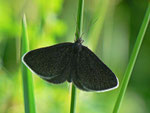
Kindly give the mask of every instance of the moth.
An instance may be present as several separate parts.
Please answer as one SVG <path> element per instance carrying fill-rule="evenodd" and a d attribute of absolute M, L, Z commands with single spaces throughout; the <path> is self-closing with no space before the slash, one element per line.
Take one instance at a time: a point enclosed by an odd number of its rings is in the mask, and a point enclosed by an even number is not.
<path fill-rule="evenodd" d="M 89 50 L 86 46 L 82 45 L 83 41 L 80 37 L 73 43 L 69 42 L 57 44 L 52 46 L 32 50 L 24 54 L 22 58 L 23 63 L 34 73 L 38 75 L 43 79 L 49 82 L 50 83 L 56 84 L 60 84 L 66 81 L 70 83 L 72 82 L 76 87 L 84 91 L 97 91 L 102 92 L 110 90 L 117 88 L 119 83 L 118 79 L 115 75 L 90 49 Z"/>

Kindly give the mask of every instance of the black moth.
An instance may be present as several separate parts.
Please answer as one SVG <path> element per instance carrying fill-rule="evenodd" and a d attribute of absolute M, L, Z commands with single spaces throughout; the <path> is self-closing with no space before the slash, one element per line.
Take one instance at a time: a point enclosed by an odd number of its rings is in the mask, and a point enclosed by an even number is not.
<path fill-rule="evenodd" d="M 88 48 L 82 45 L 83 40 L 80 37 L 79 39 L 74 42 L 76 43 L 68 43 L 70 42 L 58 44 L 52 46 L 41 48 L 34 50 L 30 51 L 23 56 L 22 59 L 23 63 L 33 72 L 38 75 L 43 79 L 51 83 L 55 84 L 59 84 L 65 82 L 65 81 L 72 82 L 76 85 L 75 86 L 82 90 L 87 91 L 106 91 L 111 90 L 118 87 L 118 80 L 117 78 L 111 70 Z"/>

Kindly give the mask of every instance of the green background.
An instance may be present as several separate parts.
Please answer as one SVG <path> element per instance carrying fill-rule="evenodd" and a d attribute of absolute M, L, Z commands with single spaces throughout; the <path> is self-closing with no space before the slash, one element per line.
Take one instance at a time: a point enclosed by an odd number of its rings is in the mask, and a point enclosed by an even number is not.
<path fill-rule="evenodd" d="M 27 18 L 28 34 L 31 50 L 37 48 L 51 45 L 63 42 L 74 42 L 75 37 L 76 19 L 77 7 L 78 1 L 72 0 L 7 0 L 1 0 L 0 3 L 0 113 L 24 113 L 23 92 L 22 79 L 20 67 L 20 50 L 21 28 L 21 22 L 24 12 Z M 83 45 L 87 46 L 95 52 L 97 56 L 103 60 L 114 72 L 121 82 L 137 36 L 147 7 L 147 0 L 85 0 L 83 31 L 82 37 L 84 41 Z M 129 83 L 128 88 L 119 113 L 150 113 L 150 59 L 150 26 L 149 26 L 146 33 L 138 58 Z M 69 83 L 64 83 L 60 85 L 52 85 L 39 78 L 38 76 L 33 74 L 34 88 L 35 100 L 37 113 L 68 113 L 70 105 L 70 87 Z M 112 111 L 118 94 L 119 88 L 112 91 L 101 93 L 89 93 L 77 90 L 77 101 L 76 109 L 77 113 L 111 113 Z"/>

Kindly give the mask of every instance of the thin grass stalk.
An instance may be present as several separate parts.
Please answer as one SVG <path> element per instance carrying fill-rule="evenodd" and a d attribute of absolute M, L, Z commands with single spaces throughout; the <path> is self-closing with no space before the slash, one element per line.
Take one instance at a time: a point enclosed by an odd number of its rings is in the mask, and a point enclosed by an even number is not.
<path fill-rule="evenodd" d="M 84 0 L 79 0 L 78 7 L 77 19 L 77 23 L 75 37 L 76 35 L 76 40 L 79 38 L 81 38 L 82 30 L 83 16 L 84 2 Z"/>
<path fill-rule="evenodd" d="M 71 95 L 71 100 L 70 113 L 75 113 L 75 109 L 76 99 L 76 89 L 74 85 L 75 84 L 72 84 Z"/>
<path fill-rule="evenodd" d="M 23 85 L 24 101 L 25 113 L 36 113 L 35 106 L 34 94 L 33 89 L 32 75 L 30 71 L 26 68 L 24 64 L 23 63 L 21 64 L 22 68 L 22 73 Z M 22 56 L 28 51 L 29 51 L 28 43 L 27 28 L 26 19 L 25 14 L 22 21 L 22 31 L 21 46 L 21 56 Z"/>
<path fill-rule="evenodd" d="M 80 38 L 81 38 L 82 30 L 83 16 L 84 2 L 84 0 L 79 0 L 78 3 L 78 8 L 77 19 L 77 23 L 75 37 L 76 35 L 76 40 Z M 75 113 L 76 99 L 76 89 L 74 85 L 75 84 L 72 84 L 71 97 L 71 98 L 70 113 Z"/>
<path fill-rule="evenodd" d="M 129 80 L 130 80 L 131 74 L 135 64 L 140 48 L 145 34 L 148 24 L 150 20 L 150 2 L 149 2 L 147 10 L 141 26 L 139 33 L 137 37 L 137 39 L 134 46 L 129 62 L 129 63 L 127 67 L 126 71 L 124 75 L 123 81 L 122 82 L 120 91 L 116 102 L 113 110 L 113 113 L 118 113 L 119 111 L 119 109 L 120 107 L 125 94 Z"/>

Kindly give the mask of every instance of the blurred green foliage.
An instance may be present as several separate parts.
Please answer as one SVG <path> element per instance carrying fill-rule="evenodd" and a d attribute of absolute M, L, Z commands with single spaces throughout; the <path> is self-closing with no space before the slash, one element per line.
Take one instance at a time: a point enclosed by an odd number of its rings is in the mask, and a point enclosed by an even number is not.
<path fill-rule="evenodd" d="M 24 113 L 22 86 L 22 80 L 20 70 L 20 48 L 21 26 L 21 20 L 24 12 L 27 16 L 27 20 L 30 45 L 30 49 L 34 49 L 40 47 L 52 45 L 57 43 L 69 41 L 73 42 L 75 37 L 76 19 L 77 5 L 77 1 L 73 0 L 35 0 L 31 1 L 27 0 L 19 1 L 21 0 L 1 0 L 0 3 L 0 113 Z M 147 6 L 147 0 L 86 0 L 85 3 L 83 35 L 84 43 L 82 43 L 90 48 L 114 71 L 121 82 L 125 70 L 134 44 Z M 149 113 L 150 109 L 150 93 L 149 89 L 150 73 L 149 66 L 150 68 L 150 26 L 149 26 L 146 33 L 133 73 L 121 108 L 120 113 Z M 70 104 L 70 87 L 68 83 L 66 83 L 59 85 L 53 85 L 44 81 L 37 76 L 33 74 L 35 98 L 37 113 L 68 113 Z M 118 89 L 109 92 L 101 93 L 89 93 L 78 90 L 77 99 L 77 113 L 111 113 L 118 94 Z"/>

